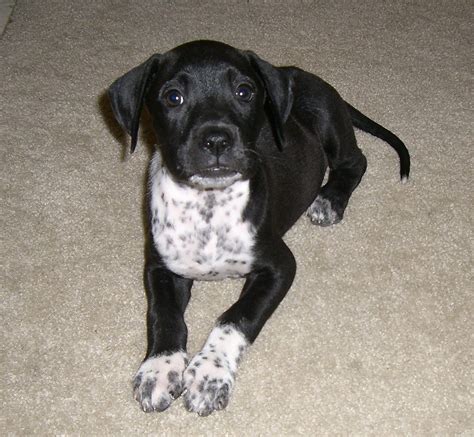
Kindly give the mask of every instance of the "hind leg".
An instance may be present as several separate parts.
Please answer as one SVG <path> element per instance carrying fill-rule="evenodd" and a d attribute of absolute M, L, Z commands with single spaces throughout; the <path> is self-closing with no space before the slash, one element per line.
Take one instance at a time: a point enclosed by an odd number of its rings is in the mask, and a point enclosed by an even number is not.
<path fill-rule="evenodd" d="M 365 157 L 357 146 L 354 138 L 350 147 L 346 147 L 344 157 L 341 159 L 340 153 L 336 154 L 337 158 L 331 157 L 331 153 L 327 153 L 330 168 L 328 180 L 308 210 L 307 213 L 310 218 L 312 223 L 322 226 L 329 226 L 337 223 L 341 221 L 350 197 L 352 193 L 359 183 L 366 169 L 367 162 Z"/>

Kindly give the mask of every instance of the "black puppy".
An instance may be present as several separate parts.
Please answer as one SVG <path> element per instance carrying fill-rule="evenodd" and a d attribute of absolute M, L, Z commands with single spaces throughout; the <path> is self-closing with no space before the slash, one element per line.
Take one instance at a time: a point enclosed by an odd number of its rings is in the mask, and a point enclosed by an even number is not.
<path fill-rule="evenodd" d="M 164 54 L 157 54 L 115 81 L 109 89 L 109 96 L 116 119 L 132 137 L 132 152 L 136 146 L 140 115 L 145 105 L 151 115 L 159 146 L 151 163 L 149 187 L 150 226 L 145 278 L 148 301 L 148 347 L 145 359 L 134 380 L 134 392 L 144 411 L 163 411 L 183 392 L 187 409 L 204 416 L 227 405 L 234 384 L 237 367 L 244 351 L 255 339 L 292 284 L 296 268 L 294 257 L 281 238 L 306 210 L 313 223 L 325 226 L 340 222 L 352 192 L 359 183 L 366 169 L 366 160 L 356 143 L 353 126 L 364 130 L 388 142 L 399 154 L 402 180 L 408 178 L 410 161 L 407 149 L 396 136 L 345 102 L 332 87 L 316 76 L 294 67 L 276 68 L 249 51 L 241 51 L 222 43 L 210 41 L 197 41 L 182 45 Z M 246 277 L 242 295 L 218 320 L 202 350 L 189 363 L 186 352 L 187 330 L 183 316 L 189 300 L 193 280 L 213 280 L 228 277 Z M 327 183 L 321 188 L 327 165 L 330 169 Z"/>

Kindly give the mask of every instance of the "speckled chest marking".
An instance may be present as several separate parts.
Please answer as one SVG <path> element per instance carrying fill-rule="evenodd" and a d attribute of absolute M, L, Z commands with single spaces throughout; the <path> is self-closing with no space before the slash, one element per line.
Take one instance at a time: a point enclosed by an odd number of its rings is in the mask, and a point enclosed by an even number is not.
<path fill-rule="evenodd" d="M 223 190 L 200 190 L 175 182 L 164 167 L 160 166 L 158 159 L 154 159 L 151 168 L 151 204 L 153 241 L 157 250 L 167 267 L 175 273 L 187 278 L 202 280 L 212 280 L 230 277 L 240 277 L 249 273 L 253 260 L 253 250 L 255 232 L 252 225 L 243 219 L 243 213 L 249 199 L 249 181 L 238 181 Z"/>

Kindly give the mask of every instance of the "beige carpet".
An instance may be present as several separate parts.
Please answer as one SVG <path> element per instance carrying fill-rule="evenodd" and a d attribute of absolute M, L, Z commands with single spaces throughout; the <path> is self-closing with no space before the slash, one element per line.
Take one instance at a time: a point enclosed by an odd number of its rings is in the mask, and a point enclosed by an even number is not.
<path fill-rule="evenodd" d="M 19 1 L 0 44 L 2 206 L 1 389 L 1 433 L 12 435 L 139 435 L 190 436 L 399 435 L 432 436 L 473 435 L 473 347 L 472 252 L 473 246 L 472 43 L 473 1 L 307 1 L 303 2 L 239 1 Z M 203 37 L 222 40 L 242 48 L 250 48 L 275 64 L 295 64 L 325 77 L 354 105 L 400 135 L 412 152 L 413 170 L 409 185 L 399 184 L 397 155 L 385 144 L 365 134 L 357 135 L 369 162 L 368 172 L 353 197 L 343 223 L 329 229 L 316 228 L 303 218 L 286 237 L 300 265 L 294 287 L 245 358 L 229 408 L 204 419 L 185 411 L 180 399 L 165 414 L 143 414 L 131 395 L 131 379 L 145 351 L 145 299 L 142 286 L 144 173 L 150 150 L 143 141 L 134 156 L 124 161 L 125 151 L 102 95 L 109 83 L 156 51 L 164 51 L 184 41 Z M 206 338 L 215 318 L 237 297 L 241 281 L 197 284 L 187 315 L 190 329 L 190 352 L 195 352 Z"/>

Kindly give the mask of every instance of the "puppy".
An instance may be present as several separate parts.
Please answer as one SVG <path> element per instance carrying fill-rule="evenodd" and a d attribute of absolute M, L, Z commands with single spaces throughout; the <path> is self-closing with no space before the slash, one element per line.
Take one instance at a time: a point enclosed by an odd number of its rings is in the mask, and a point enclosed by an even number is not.
<path fill-rule="evenodd" d="M 116 120 L 130 134 L 132 153 L 136 146 L 141 111 L 145 105 L 150 114 L 159 145 L 151 162 L 149 186 L 149 240 L 145 268 L 145 281 L 148 303 L 147 323 L 148 341 L 146 356 L 134 379 L 134 393 L 144 412 L 163 411 L 183 393 L 186 408 L 203 416 L 226 407 L 233 388 L 239 362 L 290 288 L 296 271 L 295 259 L 282 237 L 306 210 L 313 223 L 324 227 L 341 221 L 350 196 L 366 171 L 366 159 L 356 144 L 354 126 L 387 141 L 399 154 L 401 179 L 407 180 L 411 157 L 401 140 L 344 101 L 331 86 L 318 77 L 295 67 L 274 67 L 249 51 L 242 51 L 220 42 L 195 40 L 163 54 L 156 54 L 115 81 L 109 88 L 109 97 Z M 187 328 L 183 317 L 194 280 L 216 280 L 230 277 L 246 279 L 239 299 L 219 317 L 201 351 L 189 361 L 186 351 Z M 327 182 L 322 186 L 327 166 L 329 170 Z"/>

